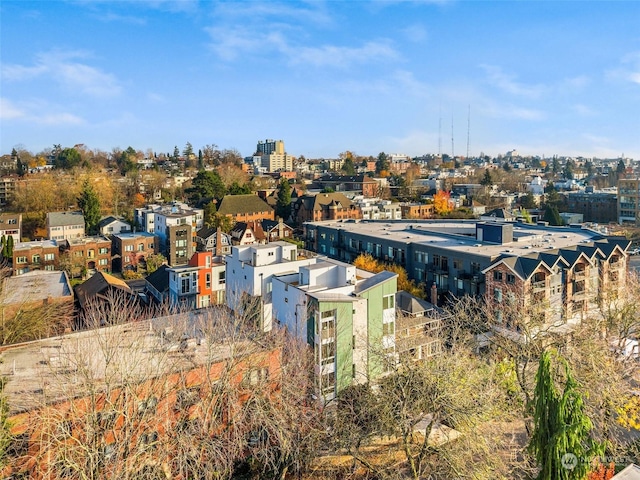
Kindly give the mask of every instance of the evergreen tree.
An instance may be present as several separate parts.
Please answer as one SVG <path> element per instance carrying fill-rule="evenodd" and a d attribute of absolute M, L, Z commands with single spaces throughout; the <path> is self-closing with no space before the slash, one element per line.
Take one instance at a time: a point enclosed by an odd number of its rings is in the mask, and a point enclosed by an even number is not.
<path fill-rule="evenodd" d="M 214 222 L 214 218 L 217 211 L 216 203 L 214 201 L 210 201 L 204 205 L 203 209 L 204 213 L 203 212 L 204 217 L 203 221 L 205 226 L 211 229 Z"/>
<path fill-rule="evenodd" d="M 376 173 L 378 174 L 383 171 L 387 171 L 388 172 L 390 168 L 390 164 L 387 156 L 384 152 L 380 152 L 378 155 L 376 163 Z"/>
<path fill-rule="evenodd" d="M 14 239 L 12 235 L 9 235 L 7 239 L 6 251 L 7 253 L 7 258 L 12 258 L 13 254 L 14 246 Z"/>
<path fill-rule="evenodd" d="M 192 186 L 185 190 L 189 200 L 193 205 L 197 205 L 213 199 L 221 199 L 226 193 L 226 188 L 218 173 L 214 171 L 207 171 L 201 170 L 192 181 Z"/>
<path fill-rule="evenodd" d="M 559 214 L 557 206 L 553 205 L 547 205 L 545 209 L 544 217 L 544 221 L 548 222 L 551 226 L 562 226 L 564 223 L 562 219 Z"/>
<path fill-rule="evenodd" d="M 347 157 L 344 162 L 342 167 L 341 170 L 345 175 L 355 175 L 356 171 L 355 172 L 355 168 L 352 157 Z"/>
<path fill-rule="evenodd" d="M 289 217 L 291 213 L 291 186 L 287 179 L 283 178 L 280 183 L 277 196 L 276 209 L 276 215 L 286 221 Z"/>
<path fill-rule="evenodd" d="M 199 170 L 203 170 L 204 168 L 204 159 L 203 154 L 201 149 L 199 149 L 198 154 L 198 168 Z"/>
<path fill-rule="evenodd" d="M 486 187 L 491 187 L 493 184 L 493 180 L 490 173 L 489 169 L 486 169 L 483 177 L 480 183 L 482 185 Z"/>
<path fill-rule="evenodd" d="M 533 403 L 534 430 L 528 447 L 534 455 L 540 469 L 537 480 L 561 480 L 584 479 L 590 471 L 591 458 L 602 453 L 603 447 L 591 438 L 592 423 L 584 411 L 583 399 L 578 390 L 578 383 L 574 380 L 567 362 L 561 356 L 557 357 L 564 371 L 562 373 L 564 385 L 562 391 L 556 386 L 561 381 L 552 371 L 550 352 L 546 351 L 541 355 L 537 372 Z"/>
<path fill-rule="evenodd" d="M 190 142 L 187 142 L 185 147 L 183 151 L 183 154 L 186 159 L 189 159 L 193 154 L 193 148 Z"/>
<path fill-rule="evenodd" d="M 617 166 L 616 171 L 619 178 L 625 172 L 626 168 L 626 166 L 623 160 L 621 159 L 620 159 Z"/>
<path fill-rule="evenodd" d="M 180 152 L 177 146 L 174 146 L 174 150 L 172 158 L 173 161 L 177 161 L 180 155 Z"/>
<path fill-rule="evenodd" d="M 100 220 L 100 205 L 98 197 L 95 191 L 89 181 L 85 180 L 81 195 L 78 199 L 78 204 L 83 213 L 85 222 L 86 232 L 91 235 L 97 233 L 97 227 Z"/>
<path fill-rule="evenodd" d="M 2 235 L 1 239 L 0 237 L 0 244 L 2 256 L 5 258 L 7 258 L 7 241 L 5 235 Z"/>

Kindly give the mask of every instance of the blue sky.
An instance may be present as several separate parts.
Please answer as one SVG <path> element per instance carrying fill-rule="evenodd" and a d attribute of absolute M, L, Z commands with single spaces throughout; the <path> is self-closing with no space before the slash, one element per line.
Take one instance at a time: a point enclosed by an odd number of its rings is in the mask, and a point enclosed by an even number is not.
<path fill-rule="evenodd" d="M 35 152 L 58 143 L 69 147 L 77 143 L 109 151 L 115 147 L 168 152 L 189 142 L 197 149 L 207 144 L 236 149 L 243 155 L 252 154 L 259 139 L 283 139 L 289 154 L 330 158 L 348 149 L 362 155 L 376 155 L 381 151 L 414 155 L 452 152 L 457 155 L 466 155 L 468 133 L 470 154 L 499 154 L 514 149 L 526 155 L 640 156 L 640 2 L 476 1 L 389 1 L 231 2 L 151 0 L 123 1 L 1 1 L 0 6 L 0 131 L 0 154 L 18 145 Z"/>

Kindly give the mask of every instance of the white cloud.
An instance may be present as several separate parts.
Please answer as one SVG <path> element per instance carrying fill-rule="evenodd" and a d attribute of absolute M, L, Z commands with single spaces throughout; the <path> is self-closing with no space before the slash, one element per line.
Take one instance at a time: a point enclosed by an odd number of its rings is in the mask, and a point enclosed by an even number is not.
<path fill-rule="evenodd" d="M 87 54 L 80 51 L 54 51 L 38 54 L 34 65 L 30 66 L 6 64 L 2 66 L 2 78 L 8 81 L 19 81 L 37 78 L 45 75 L 55 81 L 61 86 L 71 91 L 97 97 L 110 97 L 118 95 L 121 91 L 121 87 L 116 77 L 99 69 L 76 60 L 86 58 Z"/>
<path fill-rule="evenodd" d="M 291 19 L 296 21 L 296 23 L 304 22 L 308 22 L 316 26 L 324 26 L 333 24 L 334 20 L 328 13 L 323 2 L 315 1 L 302 4 L 285 3 L 269 2 L 259 2 L 239 2 L 231 3 L 219 2 L 214 4 L 214 16 L 217 18 L 238 18 L 245 22 L 251 19 L 259 19 L 259 23 L 263 23 L 267 22 L 273 25 L 274 21 L 279 23 L 286 19 Z"/>
<path fill-rule="evenodd" d="M 398 57 L 397 52 L 385 42 L 368 42 L 363 45 L 358 47 L 343 47 L 332 45 L 326 45 L 319 47 L 285 47 L 282 52 L 287 53 L 291 64 L 309 64 L 319 67 L 325 66 L 346 67 L 354 64 L 358 64 L 374 62 L 385 59 L 394 59 Z"/>
<path fill-rule="evenodd" d="M 539 97 L 547 87 L 539 84 L 535 85 L 529 85 L 516 81 L 516 75 L 505 73 L 501 67 L 492 65 L 483 64 L 479 66 L 486 72 L 489 83 L 507 93 L 514 95 L 535 98 Z"/>
<path fill-rule="evenodd" d="M 25 116 L 25 112 L 16 106 L 10 101 L 4 98 L 0 98 L 0 119 L 7 120 L 21 118 Z"/>
<path fill-rule="evenodd" d="M 45 115 L 41 116 L 34 117 L 33 120 L 36 123 L 47 125 L 59 126 L 72 125 L 81 125 L 85 123 L 85 122 L 82 118 L 72 114 L 63 112 L 58 113 L 49 113 Z"/>
<path fill-rule="evenodd" d="M 640 52 L 632 52 L 622 57 L 620 61 L 621 65 L 620 67 L 606 72 L 606 78 L 625 81 L 640 85 Z"/>

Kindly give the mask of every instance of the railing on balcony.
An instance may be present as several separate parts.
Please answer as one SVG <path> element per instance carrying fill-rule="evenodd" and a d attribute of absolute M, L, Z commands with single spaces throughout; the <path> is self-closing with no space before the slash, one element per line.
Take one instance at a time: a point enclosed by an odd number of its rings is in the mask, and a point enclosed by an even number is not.
<path fill-rule="evenodd" d="M 585 290 L 577 290 L 579 291 L 574 291 L 572 296 L 573 300 L 582 300 L 586 299 L 587 293 L 587 291 Z"/>
<path fill-rule="evenodd" d="M 582 281 L 586 280 L 587 276 L 585 271 L 576 271 L 578 272 L 574 272 L 574 280 L 577 281 Z"/>
<path fill-rule="evenodd" d="M 530 285 L 532 285 L 532 291 L 534 292 L 538 292 L 546 290 L 546 281 L 542 280 L 544 281 L 540 281 L 534 282 Z"/>

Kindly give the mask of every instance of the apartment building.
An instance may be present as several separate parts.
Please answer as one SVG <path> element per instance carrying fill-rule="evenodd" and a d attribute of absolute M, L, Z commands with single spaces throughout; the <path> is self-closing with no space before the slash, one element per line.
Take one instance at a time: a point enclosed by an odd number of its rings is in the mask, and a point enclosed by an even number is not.
<path fill-rule="evenodd" d="M 618 223 L 632 223 L 636 225 L 640 225 L 640 178 L 621 178 L 618 182 L 618 201 L 617 205 L 618 215 Z"/>
<path fill-rule="evenodd" d="M 487 294 L 497 325 L 521 334 L 523 341 L 531 340 L 526 336 L 534 336 L 545 331 L 562 332 L 578 324 L 588 316 L 598 314 L 598 303 L 603 293 L 620 291 L 625 282 L 627 267 L 627 257 L 626 250 L 631 243 L 623 237 L 611 237 L 588 243 L 520 256 L 504 255 L 483 271 L 487 285 Z"/>
<path fill-rule="evenodd" d="M 85 221 L 82 211 L 70 211 L 68 212 L 49 212 L 46 216 L 46 227 L 49 240 L 62 240 L 85 237 Z"/>
<path fill-rule="evenodd" d="M 294 157 L 286 153 L 283 140 L 278 140 L 276 141 L 269 139 L 265 141 L 259 141 L 257 145 L 256 156 L 260 156 L 261 167 L 267 172 L 292 171 L 293 167 Z"/>
<path fill-rule="evenodd" d="M 325 220 L 362 219 L 362 211 L 355 203 L 350 200 L 342 193 L 335 192 L 333 193 L 319 193 L 315 195 L 307 194 L 299 197 L 292 204 L 292 217 L 299 226 L 305 222 L 313 222 Z"/>
<path fill-rule="evenodd" d="M 522 257 L 535 253 L 546 253 L 562 249 L 583 248 L 594 245 L 597 240 L 616 245 L 621 237 L 604 237 L 600 233 L 586 229 L 566 227 L 553 227 L 512 222 L 490 221 L 431 221 L 403 220 L 394 222 L 357 221 L 309 222 L 304 225 L 305 247 L 309 250 L 346 262 L 351 262 L 362 253 L 368 253 L 379 260 L 396 263 L 404 267 L 410 278 L 424 284 L 429 288 L 435 283 L 438 295 L 436 304 L 442 302 L 446 296 L 475 295 L 484 295 L 486 288 L 486 276 L 483 272 L 504 256 Z M 619 247 L 626 253 L 628 242 Z"/>
<path fill-rule="evenodd" d="M 249 318 L 254 321 L 258 328 L 269 332 L 272 328 L 273 315 L 272 292 L 272 281 L 275 274 L 298 271 L 300 267 L 316 263 L 316 255 L 305 251 L 298 251 L 296 245 L 286 242 L 274 242 L 264 245 L 234 246 L 230 255 L 225 258 L 226 264 L 226 305 L 239 315 Z"/>
<path fill-rule="evenodd" d="M 0 178 L 0 206 L 4 207 L 13 198 L 15 194 L 16 184 L 16 176 L 4 176 Z"/>
<path fill-rule="evenodd" d="M 364 174 L 354 175 L 337 175 L 329 174 L 315 180 L 314 185 L 320 189 L 330 188 L 336 192 L 349 193 L 366 197 L 377 197 L 380 193 L 380 183 L 376 180 Z"/>
<path fill-rule="evenodd" d="M 179 433 L 185 438 L 216 438 L 221 429 L 235 428 L 239 438 L 251 431 L 248 422 L 239 425 L 242 407 L 250 400 L 269 402 L 279 388 L 281 371 L 281 349 L 278 345 L 264 346 L 245 338 L 237 338 L 232 345 L 197 327 L 211 321 L 205 316 L 194 317 L 186 324 L 184 316 L 159 318 L 75 333 L 28 343 L 4 351 L 0 374 L 7 380 L 2 393 L 7 396 L 9 423 L 13 438 L 6 465 L 0 472 L 2 478 L 30 478 L 36 480 L 74 478 L 77 471 L 84 471 L 88 454 L 100 460 L 92 466 L 92 471 L 98 478 L 150 478 L 150 471 L 173 478 L 186 478 L 200 471 L 185 470 L 189 457 L 177 448 L 175 437 Z M 234 400 L 219 410 L 220 387 Z M 202 455 L 201 444 L 195 449 Z"/>
<path fill-rule="evenodd" d="M 22 215 L 20 214 L 6 213 L 2 213 L 0 216 L 0 236 L 6 239 L 10 236 L 13 237 L 14 244 L 21 241 Z"/>
<path fill-rule="evenodd" d="M 375 274 L 357 270 L 355 266 L 335 261 L 315 258 L 315 263 L 299 266 L 298 271 L 273 275 L 272 286 L 273 320 L 310 345 L 314 349 L 316 390 L 323 401 L 330 401 L 343 389 L 355 382 L 362 383 L 375 380 L 396 363 L 395 337 L 397 274 L 385 271 Z"/>
<path fill-rule="evenodd" d="M 57 243 L 52 240 L 41 240 L 43 241 L 21 242 L 14 245 L 12 260 L 13 275 L 19 275 L 38 270 L 57 270 L 59 265 L 59 248 Z"/>
<path fill-rule="evenodd" d="M 176 202 L 166 205 L 148 205 L 147 207 L 135 209 L 135 222 L 144 232 L 156 234 L 160 240 L 160 248 L 162 252 L 167 252 L 170 256 L 173 251 L 180 262 L 187 262 L 190 256 L 182 244 L 184 229 L 176 228 L 171 229 L 171 227 L 179 227 L 190 226 L 189 239 L 191 252 L 195 251 L 196 245 L 196 232 L 204 227 L 204 210 L 196 208 L 192 208 L 183 203 Z M 180 245 L 176 244 L 175 240 L 180 240 Z"/>
<path fill-rule="evenodd" d="M 225 233 L 219 228 L 212 228 L 206 227 L 197 231 L 196 236 L 197 251 L 207 251 L 211 252 L 216 256 L 226 255 L 231 253 L 231 247 L 232 243 L 230 234 Z"/>
<path fill-rule="evenodd" d="M 169 301 L 173 307 L 183 311 L 205 308 L 211 305 L 224 303 L 226 290 L 226 277 L 225 264 L 221 257 L 216 257 L 210 252 L 195 252 L 186 266 L 167 268 Z"/>
<path fill-rule="evenodd" d="M 430 219 L 434 218 L 435 214 L 435 207 L 433 204 L 411 203 L 400 203 L 401 215 L 403 219 Z"/>
<path fill-rule="evenodd" d="M 248 194 L 244 195 L 226 195 L 222 200 L 218 208 L 218 213 L 233 219 L 234 222 L 247 222 L 260 221 L 264 219 L 275 220 L 275 212 L 273 208 L 261 198 L 257 195 L 253 194 Z"/>
<path fill-rule="evenodd" d="M 112 271 L 117 272 L 121 272 L 127 269 L 132 269 L 137 270 L 138 265 L 146 259 L 149 255 L 160 253 L 159 237 L 151 233 L 143 232 L 135 233 L 123 233 L 112 236 Z"/>
<path fill-rule="evenodd" d="M 564 194 L 567 200 L 567 207 L 568 211 L 582 214 L 585 222 L 591 222 L 603 224 L 607 224 L 611 222 L 618 222 L 618 215 L 617 211 L 618 199 L 617 191 L 607 190 L 594 190 L 593 187 L 587 187 L 585 191 L 575 192 L 568 192 Z"/>
<path fill-rule="evenodd" d="M 66 264 L 66 270 L 71 272 L 71 278 L 76 278 L 90 276 L 97 272 L 111 273 L 112 269 L 112 241 L 104 236 L 89 236 L 91 237 L 73 238 L 57 242 L 60 249 L 60 259 L 61 267 Z"/>
<path fill-rule="evenodd" d="M 400 204 L 377 198 L 366 198 L 362 196 L 355 196 L 352 201 L 359 207 L 362 212 L 362 219 L 367 220 L 398 220 L 402 219 L 402 213 Z"/>

